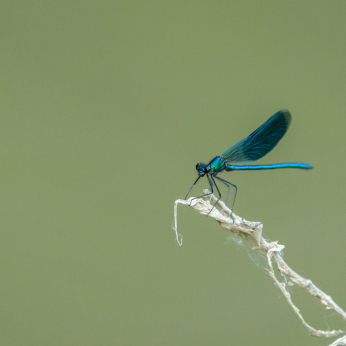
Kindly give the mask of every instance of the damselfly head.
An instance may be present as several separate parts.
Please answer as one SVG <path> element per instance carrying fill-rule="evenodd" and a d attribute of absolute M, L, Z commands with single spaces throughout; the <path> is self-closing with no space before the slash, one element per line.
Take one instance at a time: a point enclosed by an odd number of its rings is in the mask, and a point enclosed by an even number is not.
<path fill-rule="evenodd" d="M 202 177 L 206 174 L 209 173 L 210 169 L 210 167 L 202 163 L 198 163 L 196 166 L 196 169 L 200 177 Z"/>

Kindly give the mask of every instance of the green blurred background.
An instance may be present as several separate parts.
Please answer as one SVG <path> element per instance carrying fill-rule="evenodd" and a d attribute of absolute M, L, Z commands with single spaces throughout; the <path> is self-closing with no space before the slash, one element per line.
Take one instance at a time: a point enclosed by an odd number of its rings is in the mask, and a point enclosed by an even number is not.
<path fill-rule="evenodd" d="M 196 162 L 206 162 L 249 134 L 278 110 L 288 108 L 294 117 L 289 132 L 274 151 L 259 163 L 308 162 L 316 168 L 312 171 L 287 170 L 223 173 L 223 177 L 239 186 L 235 212 L 248 220 L 264 222 L 265 237 L 286 245 L 285 259 L 292 268 L 315 283 L 345 309 L 346 239 L 344 223 L 345 202 L 346 50 L 346 4 L 345 0 L 325 1 L 109 1 L 15 1 L 2 1 L 0 6 L 1 60 L 1 92 L 0 113 L 1 273 L 0 296 L 1 316 L 0 345 L 327 345 L 333 341 L 311 338 L 263 269 L 264 261 L 255 253 L 228 240 L 229 234 L 216 223 L 183 206 L 178 209 L 178 229 L 184 238 L 183 247 L 177 245 L 172 228 L 174 199 L 183 198 L 197 176 Z M 294 287 L 289 290 L 308 323 L 319 329 L 346 328 L 333 311 L 326 311 L 317 300 Z M 209 186 L 203 178 L 193 192 L 195 196 Z"/>

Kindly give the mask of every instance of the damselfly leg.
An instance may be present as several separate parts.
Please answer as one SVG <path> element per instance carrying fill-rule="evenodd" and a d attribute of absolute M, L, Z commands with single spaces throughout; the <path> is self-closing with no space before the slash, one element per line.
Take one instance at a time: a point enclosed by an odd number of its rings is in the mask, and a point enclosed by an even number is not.
<path fill-rule="evenodd" d="M 209 212 L 206 216 L 207 218 L 211 212 L 217 204 L 221 198 L 221 194 L 219 189 L 214 179 L 213 175 L 211 175 L 211 179 L 215 186 L 218 192 L 219 196 L 218 200 L 216 202 Z M 210 179 L 209 177 L 208 175 L 208 179 Z"/>
<path fill-rule="evenodd" d="M 213 184 L 211 180 L 210 179 L 209 175 L 207 175 L 208 180 L 210 185 L 211 191 L 210 193 L 205 194 L 198 197 L 192 198 L 190 202 L 190 207 L 192 202 L 192 201 L 196 199 L 204 197 L 208 195 L 213 194 Z M 196 183 L 199 178 L 198 178 L 195 183 Z M 191 187 L 190 191 L 192 189 Z"/>
<path fill-rule="evenodd" d="M 235 192 L 232 208 L 231 210 L 233 214 L 233 211 L 236 198 L 237 190 L 237 186 L 217 176 L 213 176 L 217 179 L 223 183 L 228 187 L 228 193 L 226 203 L 226 207 L 228 202 L 231 185 L 232 186 L 235 188 Z"/>
<path fill-rule="evenodd" d="M 188 192 L 185 198 L 186 201 L 187 197 L 193 188 L 196 184 L 197 182 L 201 177 L 202 176 L 199 176 L 194 183 Z"/>

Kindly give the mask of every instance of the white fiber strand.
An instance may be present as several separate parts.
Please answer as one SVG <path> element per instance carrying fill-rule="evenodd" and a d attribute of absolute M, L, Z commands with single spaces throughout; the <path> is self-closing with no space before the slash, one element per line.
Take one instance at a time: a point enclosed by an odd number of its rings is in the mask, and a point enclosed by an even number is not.
<path fill-rule="evenodd" d="M 303 324 L 309 331 L 312 336 L 323 337 L 334 337 L 346 332 L 339 330 L 333 330 L 329 331 L 317 330 L 309 325 L 305 320 L 299 310 L 292 301 L 290 293 L 287 291 L 286 286 L 297 285 L 313 296 L 318 298 L 320 302 L 325 308 L 334 310 L 342 319 L 346 320 L 346 313 L 326 294 L 314 285 L 311 280 L 306 279 L 302 277 L 290 268 L 283 259 L 280 253 L 284 250 L 284 245 L 280 245 L 277 241 L 269 242 L 262 237 L 263 224 L 259 222 L 250 222 L 243 219 L 233 213 L 222 201 L 218 201 L 217 205 L 219 208 L 214 207 L 208 216 L 218 222 L 223 228 L 228 230 L 241 237 L 250 244 L 252 250 L 263 250 L 267 252 L 267 259 L 268 267 L 266 271 L 269 277 L 271 277 L 282 293 L 291 307 Z M 186 200 L 179 199 L 175 201 L 174 208 L 174 228 L 176 235 L 176 239 L 179 245 L 182 246 L 182 237 L 177 230 L 177 208 L 178 204 L 188 205 L 203 215 L 207 215 L 217 200 L 213 193 L 203 198 L 190 198 Z M 283 277 L 288 276 L 288 281 L 285 277 L 285 282 L 280 282 L 274 273 L 273 263 L 276 263 L 277 268 Z M 346 345 L 346 336 L 343 336 L 329 346 Z M 204 194 L 210 193 L 208 190 L 203 190 Z"/>

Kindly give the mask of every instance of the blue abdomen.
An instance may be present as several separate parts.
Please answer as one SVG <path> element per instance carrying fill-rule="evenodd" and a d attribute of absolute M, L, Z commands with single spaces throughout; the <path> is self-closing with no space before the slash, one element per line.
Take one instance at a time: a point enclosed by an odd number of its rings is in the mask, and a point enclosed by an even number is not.
<path fill-rule="evenodd" d="M 234 165 L 226 165 L 226 169 L 231 170 L 257 170 L 268 169 L 289 168 L 310 169 L 314 168 L 309 164 L 303 163 L 282 163 L 280 164 L 259 165 L 238 165 L 240 166 Z"/>

